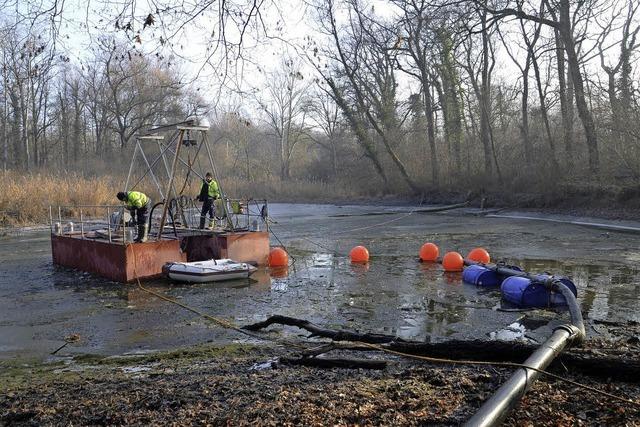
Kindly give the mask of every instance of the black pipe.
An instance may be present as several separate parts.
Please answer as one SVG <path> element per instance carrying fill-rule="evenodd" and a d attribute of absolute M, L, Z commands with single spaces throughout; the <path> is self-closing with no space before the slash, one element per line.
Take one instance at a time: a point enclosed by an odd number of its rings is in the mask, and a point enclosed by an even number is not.
<path fill-rule="evenodd" d="M 150 231 L 151 229 L 151 225 L 152 221 L 153 213 L 156 207 L 163 205 L 165 203 L 162 201 L 153 205 L 153 206 L 151 209 L 148 221 L 148 227 Z"/>
<path fill-rule="evenodd" d="M 176 203 L 176 199 L 174 198 L 169 201 L 169 203 L 168 212 L 172 223 L 172 227 L 176 238 L 178 237 L 177 228 L 176 230 L 174 215 L 172 211 L 171 206 L 172 202 Z M 152 208 L 150 212 L 148 223 L 149 230 L 151 230 L 151 223 L 153 215 L 155 208 L 161 205 L 164 205 L 164 201 L 163 201 L 156 203 Z"/>
<path fill-rule="evenodd" d="M 558 326 L 550 337 L 522 364 L 533 369 L 522 368 L 515 372 L 482 406 L 465 424 L 465 426 L 495 426 L 500 425 L 514 407 L 541 374 L 539 370 L 544 370 L 564 349 L 569 344 L 580 344 L 584 341 L 586 334 L 582 314 L 574 294 L 560 279 L 545 277 L 544 280 L 538 280 L 548 289 L 560 292 L 564 297 L 568 305 L 572 323 Z M 494 267 L 494 271 L 502 274 L 506 273 L 515 276 L 523 276 L 534 279 L 539 276 L 507 268 Z M 477 264 L 472 261 L 464 261 L 466 265 Z"/>

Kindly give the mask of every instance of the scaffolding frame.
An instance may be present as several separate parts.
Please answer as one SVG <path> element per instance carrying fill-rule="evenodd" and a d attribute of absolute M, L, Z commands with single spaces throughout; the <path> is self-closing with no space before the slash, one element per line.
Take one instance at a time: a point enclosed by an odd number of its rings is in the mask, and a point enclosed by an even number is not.
<path fill-rule="evenodd" d="M 201 149 L 204 147 L 212 174 L 217 183 L 222 201 L 223 217 L 226 221 L 227 228 L 233 229 L 234 225 L 226 201 L 227 199 L 216 168 L 208 135 L 209 127 L 196 125 L 192 120 L 173 124 L 157 127 L 137 136 L 124 191 L 130 191 L 136 188 L 148 174 L 151 178 L 162 198 L 163 206 L 162 214 L 156 239 L 160 240 L 163 232 L 170 206 L 171 201 L 181 196 L 191 173 L 201 179 L 205 178 L 193 167 L 196 163 L 200 164 Z M 192 146 L 194 140 L 197 147 L 193 159 L 185 161 L 181 154 L 181 149 L 186 140 Z M 130 187 L 131 180 L 135 165 L 141 161 L 147 169 Z M 159 153 L 153 157 L 146 154 L 141 141 L 150 141 L 156 145 Z M 175 183 L 178 173 L 178 162 L 183 166 L 185 186 L 178 192 Z M 153 169 L 161 160 L 166 174 L 166 181 L 163 189 L 163 179 L 157 176 Z M 173 219 L 175 225 L 175 215 L 179 214 L 183 224 L 188 225 L 183 204 L 175 203 L 177 210 Z M 167 133 L 171 135 L 165 143 Z M 150 157 L 154 159 L 149 162 Z"/>

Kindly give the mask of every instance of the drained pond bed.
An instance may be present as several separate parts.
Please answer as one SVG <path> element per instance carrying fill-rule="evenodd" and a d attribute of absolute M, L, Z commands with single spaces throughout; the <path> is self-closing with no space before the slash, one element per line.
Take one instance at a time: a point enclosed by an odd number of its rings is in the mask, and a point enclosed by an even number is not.
<path fill-rule="evenodd" d="M 160 424 L 359 425 L 458 425 L 468 419 L 519 368 L 499 363 L 521 363 L 571 316 L 566 310 L 520 309 L 504 301 L 499 288 L 465 283 L 461 272 L 446 272 L 438 263 L 419 263 L 418 251 L 425 242 L 435 242 L 442 250 L 466 253 L 479 245 L 491 252 L 491 259 L 541 274 L 548 272 L 569 277 L 575 283 L 587 339 L 582 346 L 566 349 L 547 370 L 563 379 L 542 375 L 506 420 L 506 425 L 639 425 L 640 371 L 640 281 L 638 235 L 562 222 L 560 218 L 535 219 L 487 217 L 473 211 L 420 214 L 413 209 L 385 208 L 385 215 L 373 215 L 380 207 L 275 204 L 270 211 L 274 220 L 272 245 L 285 245 L 291 259 L 288 271 L 261 269 L 249 280 L 195 285 L 174 283 L 166 279 L 144 282 L 144 287 L 121 284 L 52 265 L 48 232 L 33 231 L 0 239 L 0 256 L 7 273 L 0 276 L 0 425 L 156 425 Z M 492 365 L 453 365 L 392 354 L 392 350 L 435 358 L 485 360 Z M 352 264 L 347 253 L 358 244 L 367 247 L 371 255 L 368 265 Z M 272 317 L 302 320 L 330 334 L 322 335 L 290 322 L 266 325 Z M 249 336 L 239 334 L 235 326 L 262 325 Z M 367 333 L 380 348 L 360 344 Z M 192 312 L 169 302 L 166 298 L 197 310 Z"/>

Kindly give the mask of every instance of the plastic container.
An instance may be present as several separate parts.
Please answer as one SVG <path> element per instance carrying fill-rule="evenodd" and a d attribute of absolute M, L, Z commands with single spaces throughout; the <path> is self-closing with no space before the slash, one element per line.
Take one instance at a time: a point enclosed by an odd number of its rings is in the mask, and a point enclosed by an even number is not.
<path fill-rule="evenodd" d="M 463 280 L 467 283 L 472 284 L 478 286 L 497 286 L 501 284 L 503 278 L 495 272 L 485 267 L 478 265 L 470 265 L 464 269 L 463 274 Z"/>
<path fill-rule="evenodd" d="M 506 278 L 502 283 L 501 288 L 503 299 L 520 307 L 533 308 L 542 308 L 566 306 L 567 303 L 563 295 L 558 292 L 552 291 L 546 288 L 542 282 L 549 279 L 552 276 L 544 275 L 540 275 L 532 279 L 524 277 L 514 276 Z M 569 279 L 563 278 L 559 278 L 571 291 L 577 297 L 577 290 L 574 284 Z"/>

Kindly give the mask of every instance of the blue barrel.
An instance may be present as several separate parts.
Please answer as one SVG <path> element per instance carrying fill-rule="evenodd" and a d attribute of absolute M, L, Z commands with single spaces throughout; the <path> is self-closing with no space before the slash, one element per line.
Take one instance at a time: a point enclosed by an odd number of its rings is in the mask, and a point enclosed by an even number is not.
<path fill-rule="evenodd" d="M 482 266 L 478 265 L 470 265 L 464 269 L 463 274 L 463 281 L 478 286 L 499 286 L 503 278 L 494 271 Z"/>
<path fill-rule="evenodd" d="M 540 275 L 532 279 L 524 277 L 516 276 L 509 277 L 502 282 L 501 289 L 503 298 L 509 302 L 521 307 L 536 308 L 543 308 L 564 306 L 568 305 L 565 299 L 559 292 L 549 291 L 541 282 L 550 278 L 552 276 Z M 577 295 L 577 290 L 574 284 L 569 279 L 563 278 L 558 279 L 567 286 L 576 297 Z"/>

